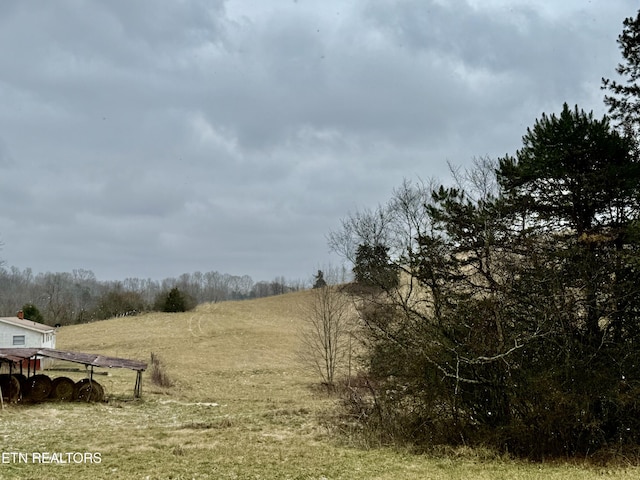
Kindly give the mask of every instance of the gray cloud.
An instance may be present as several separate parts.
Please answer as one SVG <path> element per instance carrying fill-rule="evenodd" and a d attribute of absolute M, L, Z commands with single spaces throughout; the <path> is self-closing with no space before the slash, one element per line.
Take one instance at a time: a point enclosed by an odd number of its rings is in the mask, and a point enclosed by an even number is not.
<path fill-rule="evenodd" d="M 257 2 L 253 0 L 144 2 L 3 2 L 0 6 L 0 190 L 0 227 L 7 263 L 40 271 L 92 268 L 99 278 L 166 277 L 189 271 L 217 270 L 266 280 L 278 275 L 304 279 L 329 260 L 325 236 L 350 211 L 384 202 L 404 177 L 446 176 L 446 162 L 467 163 L 474 155 L 501 155 L 518 147 L 523 133 L 542 112 L 558 111 L 564 101 L 603 113 L 600 77 L 613 75 L 619 56 L 615 42 L 624 17 L 635 13 L 621 0 L 598 4 L 540 2 L 402 1 Z"/>

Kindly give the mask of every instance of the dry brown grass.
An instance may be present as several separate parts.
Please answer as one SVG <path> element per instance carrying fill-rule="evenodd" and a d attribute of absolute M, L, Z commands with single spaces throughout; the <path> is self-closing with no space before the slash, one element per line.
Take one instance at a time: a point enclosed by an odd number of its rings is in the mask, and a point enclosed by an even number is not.
<path fill-rule="evenodd" d="M 169 376 L 164 365 L 164 363 L 158 355 L 151 351 L 150 358 L 150 363 L 148 369 L 148 374 L 150 378 L 153 385 L 166 388 L 174 386 L 174 383 Z"/>
<path fill-rule="evenodd" d="M 202 305 L 192 312 L 171 314 L 158 313 L 61 328 L 58 338 L 58 348 L 134 358 L 149 362 L 151 351 L 161 356 L 175 385 L 169 388 L 155 387 L 145 373 L 142 400 L 132 400 L 135 372 L 116 369 L 106 370 L 110 375 L 95 377 L 104 387 L 110 401 L 98 404 L 46 403 L 30 406 L 11 406 L 0 413 L 0 435 L 4 452 L 100 452 L 101 464 L 46 465 L 10 463 L 0 464 L 0 478 L 65 479 L 71 478 L 150 479 L 270 479 L 274 478 L 327 479 L 393 479 L 416 478 L 445 479 L 532 479 L 637 478 L 639 469 L 596 470 L 571 464 L 531 465 L 465 451 L 441 457 L 418 456 L 388 448 L 359 448 L 334 435 L 322 421 L 333 408 L 333 400 L 310 387 L 316 380 L 298 367 L 296 357 L 298 345 L 299 305 L 307 299 L 308 291 L 252 301 Z M 77 380 L 85 372 L 63 372 Z"/>

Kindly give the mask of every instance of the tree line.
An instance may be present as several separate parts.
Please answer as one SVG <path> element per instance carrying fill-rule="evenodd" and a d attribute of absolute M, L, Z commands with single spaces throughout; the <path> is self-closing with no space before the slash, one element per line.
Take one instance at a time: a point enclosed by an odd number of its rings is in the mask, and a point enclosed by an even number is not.
<path fill-rule="evenodd" d="M 530 458 L 619 452 L 640 447 L 640 147 L 640 10 L 636 17 L 627 18 L 618 41 L 625 61 L 616 69 L 625 81 L 602 80 L 609 115 L 600 119 L 576 106 L 563 105 L 558 114 L 542 114 L 522 137 L 522 148 L 499 159 L 477 158 L 469 169 L 450 166 L 453 184 L 405 181 L 386 204 L 349 215 L 329 237 L 330 247 L 352 263 L 355 282 L 342 292 L 351 298 L 360 322 L 348 332 L 359 340 L 361 379 L 344 392 L 349 418 L 378 439 L 396 440 L 416 445 L 451 444 L 486 445 Z"/>
<path fill-rule="evenodd" d="M 275 277 L 272 281 L 253 281 L 249 275 L 237 276 L 214 271 L 186 273 L 176 278 L 169 278 L 159 281 L 150 279 L 128 278 L 122 281 L 99 281 L 91 270 L 77 269 L 71 272 L 43 273 L 34 274 L 30 268 L 21 270 L 16 267 L 4 268 L 0 265 L 0 316 L 14 316 L 18 310 L 25 309 L 39 318 L 31 318 L 52 325 L 64 325 L 89 322 L 124 315 L 133 315 L 150 310 L 173 311 L 177 308 L 188 310 L 201 303 L 249 299 L 281 294 L 305 288 L 305 281 L 288 281 L 282 276 Z"/>

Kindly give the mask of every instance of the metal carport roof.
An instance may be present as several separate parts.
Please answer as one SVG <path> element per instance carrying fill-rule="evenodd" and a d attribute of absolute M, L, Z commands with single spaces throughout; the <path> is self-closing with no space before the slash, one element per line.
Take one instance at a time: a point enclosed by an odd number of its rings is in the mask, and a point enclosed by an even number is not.
<path fill-rule="evenodd" d="M 134 388 L 134 397 L 141 397 L 142 372 L 147 369 L 147 363 L 140 361 L 89 353 L 75 352 L 44 348 L 0 348 L 0 363 L 6 362 L 11 365 L 16 364 L 21 364 L 22 361 L 39 356 L 77 363 L 91 367 L 91 375 L 93 375 L 93 367 L 114 368 L 126 368 L 137 372 L 136 381 Z"/>
<path fill-rule="evenodd" d="M 0 360 L 5 359 L 11 362 L 18 363 L 23 360 L 31 358 L 35 356 L 40 356 L 63 360 L 90 366 L 110 368 L 125 368 L 137 371 L 144 371 L 147 367 L 146 363 L 140 361 L 89 353 L 75 352 L 44 348 L 0 348 Z"/>

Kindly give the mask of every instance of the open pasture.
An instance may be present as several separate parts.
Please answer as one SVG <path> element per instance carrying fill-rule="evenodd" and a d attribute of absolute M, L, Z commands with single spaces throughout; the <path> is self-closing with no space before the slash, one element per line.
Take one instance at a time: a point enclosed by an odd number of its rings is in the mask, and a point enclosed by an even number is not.
<path fill-rule="evenodd" d="M 58 335 L 59 349 L 83 351 L 149 361 L 152 351 L 162 359 L 174 386 L 162 389 L 151 384 L 148 370 L 143 377 L 142 400 L 133 400 L 134 372 L 122 369 L 98 370 L 109 374 L 94 377 L 104 386 L 108 400 L 103 403 L 44 403 L 32 405 L 10 405 L 0 412 L 0 436 L 2 444 L 0 479 L 39 479 L 341 479 L 533 479 L 638 478 L 640 469 L 634 467 L 606 468 L 587 467 L 576 462 L 538 465 L 505 459 L 485 453 L 461 450 L 442 456 L 417 455 L 385 447 L 364 448 L 361 443 L 338 437 L 327 422 L 336 401 L 312 388 L 316 379 L 300 368 L 295 355 L 298 347 L 299 305 L 307 299 L 308 291 L 257 300 L 202 305 L 192 312 L 173 314 L 156 313 L 61 328 Z M 50 372 L 80 379 L 85 372 Z"/>

